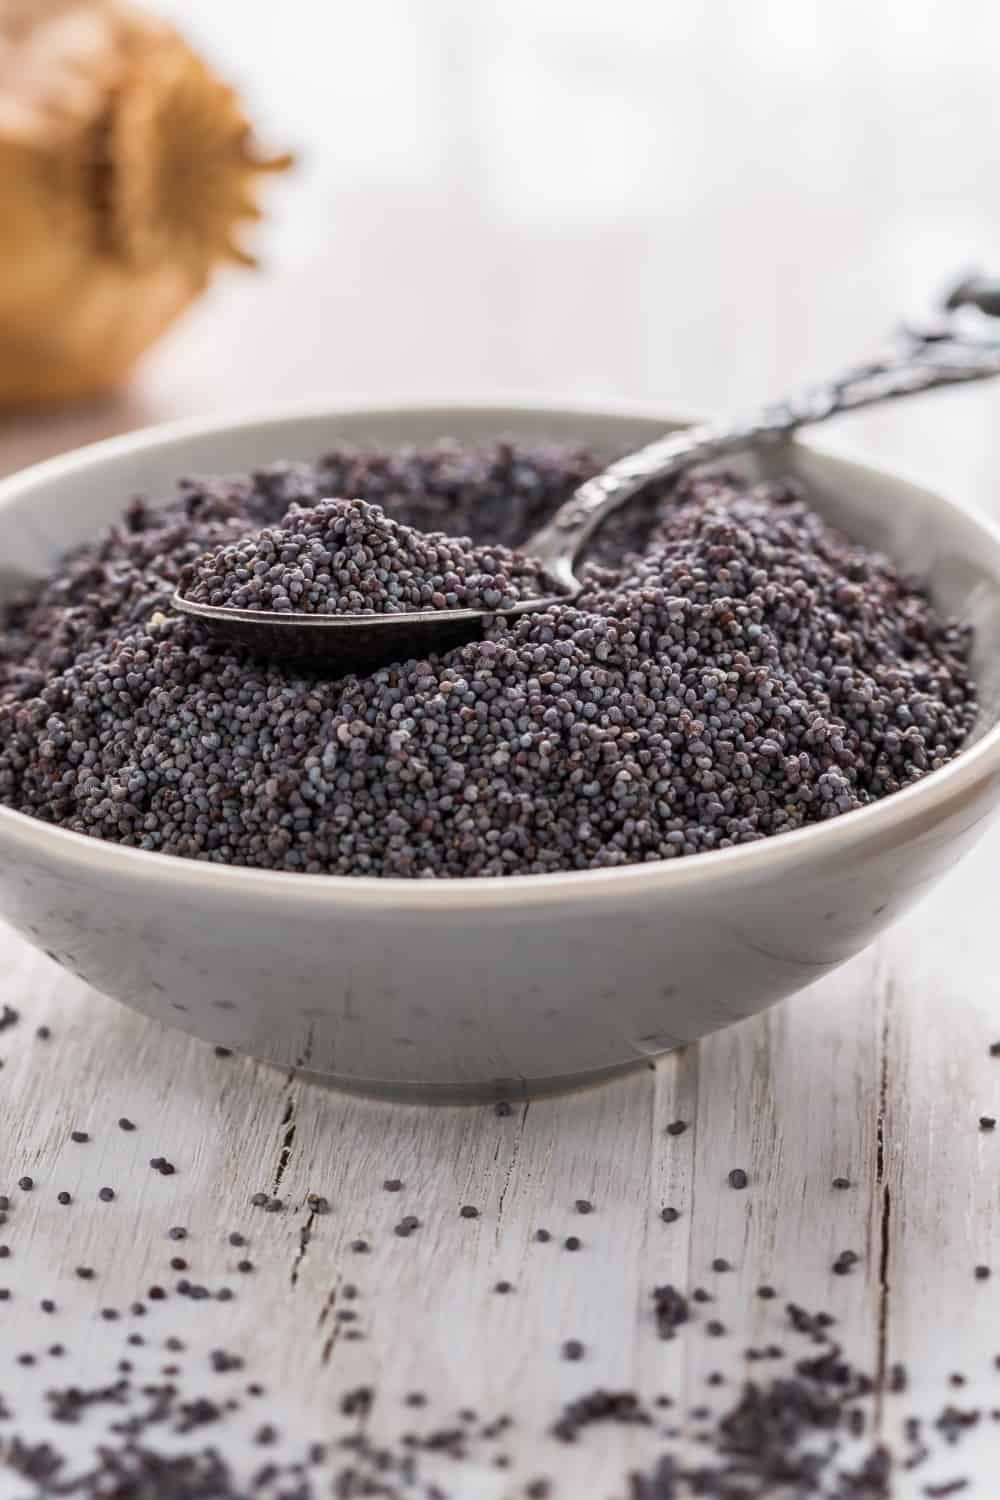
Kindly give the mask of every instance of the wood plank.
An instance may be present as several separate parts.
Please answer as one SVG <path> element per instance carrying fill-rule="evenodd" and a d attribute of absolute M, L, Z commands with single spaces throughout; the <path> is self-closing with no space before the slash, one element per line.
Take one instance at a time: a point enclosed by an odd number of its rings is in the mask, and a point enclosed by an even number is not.
<path fill-rule="evenodd" d="M 887 1224 L 885 1278 L 887 1283 L 886 1334 L 888 1357 L 908 1367 L 911 1388 L 906 1407 L 932 1421 L 948 1403 L 985 1413 L 979 1427 L 966 1435 L 954 1457 L 942 1456 L 920 1476 L 924 1483 L 971 1472 L 994 1475 L 999 1433 L 987 1414 L 999 1404 L 995 1361 L 1000 1350 L 1000 1129 L 982 1132 L 979 1115 L 1000 1117 L 1000 1057 L 991 1057 L 988 1047 L 1000 1039 L 995 968 L 995 877 L 1000 841 L 995 831 L 935 896 L 892 933 L 883 944 L 892 986 L 887 1028 L 890 1065 L 886 1071 L 884 1181 Z M 973 1269 L 983 1263 L 994 1272 L 988 1281 L 976 1281 Z M 951 1387 L 948 1376 L 956 1372 L 967 1378 L 964 1387 Z"/>

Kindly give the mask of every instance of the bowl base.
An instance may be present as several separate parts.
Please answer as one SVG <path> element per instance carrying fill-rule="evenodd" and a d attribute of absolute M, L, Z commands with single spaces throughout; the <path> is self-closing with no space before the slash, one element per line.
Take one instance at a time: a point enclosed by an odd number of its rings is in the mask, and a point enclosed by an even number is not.
<path fill-rule="evenodd" d="M 296 1077 L 337 1091 L 389 1102 L 434 1105 L 472 1105 L 505 1101 L 513 1104 L 526 1103 L 532 1099 L 580 1090 L 655 1066 L 654 1057 L 666 1055 L 660 1052 L 600 1069 L 541 1078 L 496 1079 L 460 1084 L 434 1084 L 423 1082 L 390 1082 L 374 1079 L 358 1079 L 300 1069 L 295 1069 Z"/>

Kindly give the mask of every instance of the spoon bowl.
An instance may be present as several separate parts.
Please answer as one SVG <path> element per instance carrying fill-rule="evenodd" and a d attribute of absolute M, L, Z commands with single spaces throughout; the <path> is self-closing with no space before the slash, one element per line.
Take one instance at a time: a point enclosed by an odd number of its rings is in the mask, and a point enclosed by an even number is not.
<path fill-rule="evenodd" d="M 389 662 L 442 653 L 481 637 L 486 626 L 495 620 L 509 620 L 568 601 L 573 595 L 565 593 L 520 601 L 509 609 L 488 614 L 474 609 L 413 611 L 366 615 L 277 612 L 208 605 L 194 602 L 177 593 L 172 600 L 174 610 L 198 622 L 216 639 L 269 659 L 321 666 L 325 673 L 336 676 L 373 671 Z"/>

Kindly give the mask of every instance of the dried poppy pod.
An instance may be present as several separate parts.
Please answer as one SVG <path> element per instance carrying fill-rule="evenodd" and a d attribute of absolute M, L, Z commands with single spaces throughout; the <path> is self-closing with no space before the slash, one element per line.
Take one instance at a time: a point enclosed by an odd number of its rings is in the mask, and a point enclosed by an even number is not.
<path fill-rule="evenodd" d="M 255 152 L 250 126 L 233 91 L 220 82 L 171 27 L 117 0 L 0 0 L 0 405 L 26 405 L 86 396 L 110 388 L 205 286 L 214 267 L 224 261 L 254 264 L 236 238 L 243 221 L 259 217 L 254 192 L 258 175 L 288 167 L 288 156 L 264 157 Z"/>

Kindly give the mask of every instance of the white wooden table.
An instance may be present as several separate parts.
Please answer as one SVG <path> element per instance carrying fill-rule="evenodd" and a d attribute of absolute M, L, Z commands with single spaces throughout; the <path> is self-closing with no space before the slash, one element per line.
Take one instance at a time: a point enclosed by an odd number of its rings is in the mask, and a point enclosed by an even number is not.
<path fill-rule="evenodd" d="M 558 1495 L 609 1500 L 658 1446 L 640 1429 L 609 1427 L 596 1441 L 562 1448 L 545 1435 L 562 1402 L 597 1385 L 669 1391 L 686 1410 L 706 1398 L 706 1374 L 725 1368 L 730 1392 L 745 1369 L 738 1351 L 776 1336 L 781 1314 L 751 1295 L 762 1280 L 808 1308 L 829 1307 L 852 1358 L 877 1375 L 904 1361 L 912 1389 L 876 1404 L 887 1437 L 905 1412 L 1000 1404 L 1000 1134 L 979 1131 L 978 1116 L 1000 1113 L 1000 1005 L 995 966 L 997 833 L 928 902 L 873 950 L 794 1000 L 613 1085 L 515 1109 L 396 1107 L 344 1096 L 164 1031 L 91 992 L 7 932 L 0 935 L 0 998 L 23 1015 L 0 1039 L 0 1192 L 25 1172 L 37 1180 L 0 1234 L 13 1253 L 0 1267 L 0 1393 L 16 1392 L 35 1436 L 53 1436 L 40 1400 L 53 1365 L 18 1366 L 17 1354 L 64 1342 L 60 1382 L 100 1382 L 131 1326 L 98 1316 L 139 1296 L 180 1249 L 199 1277 L 236 1286 L 228 1305 L 177 1300 L 145 1321 L 136 1370 L 158 1369 L 166 1331 L 187 1340 L 186 1371 L 203 1371 L 209 1347 L 237 1350 L 269 1388 L 268 1417 L 291 1436 L 325 1436 L 346 1389 L 377 1383 L 373 1433 L 398 1436 L 405 1391 L 432 1391 L 436 1411 L 511 1412 L 510 1471 L 467 1464 L 450 1479 L 461 1496 L 515 1496 L 536 1475 L 559 1477 Z M 0 468 L 8 469 L 94 436 L 181 413 L 303 398 L 500 390 L 660 400 L 666 408 L 729 410 L 865 351 L 899 309 L 977 256 L 1000 264 L 1000 138 L 995 129 L 996 9 L 780 0 L 765 7 L 560 4 L 383 3 L 342 9 L 286 0 L 279 33 L 271 6 L 179 0 L 162 8 L 184 19 L 256 99 L 258 113 L 305 151 L 300 177 L 276 190 L 264 274 L 222 282 L 117 399 L 79 412 L 0 425 Z M 857 419 L 829 441 L 997 511 L 999 390 L 979 389 Z M 892 1492 L 917 1497 L 928 1482 L 967 1475 L 970 1500 L 997 1495 L 1000 1427 L 987 1421 Z M 651 1335 L 651 1287 L 709 1285 L 727 1338 L 659 1341 Z M 248 1414 L 216 1439 L 238 1467 L 257 1460 Z M 58 1432 L 60 1447 L 83 1453 L 93 1436 L 88 1424 Z M 270 1216 L 247 1205 L 255 1190 L 280 1193 L 286 1210 Z M 336 1320 L 350 1281 L 359 1286 L 356 1325 Z M 849 1277 L 830 1270 L 845 1247 L 861 1256 Z M 403 1212 L 423 1222 L 408 1240 L 391 1232 Z M 579 1364 L 559 1357 L 567 1337 L 587 1346 Z M 146 1166 L 160 1152 L 178 1165 L 170 1178 Z M 747 1192 L 726 1186 L 733 1165 L 750 1173 Z M 307 1194 L 326 1195 L 331 1213 L 311 1216 Z M 164 1238 L 173 1223 L 190 1230 L 184 1247 Z M 232 1229 L 248 1234 L 245 1253 L 226 1244 Z M 573 1232 L 584 1242 L 574 1257 L 559 1242 Z M 972 1274 L 996 1257 L 991 1281 Z"/>

